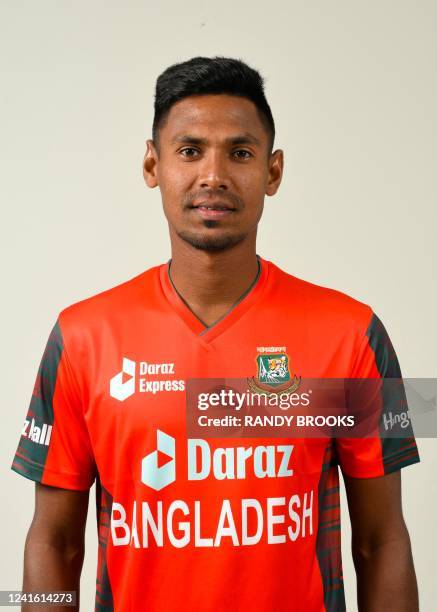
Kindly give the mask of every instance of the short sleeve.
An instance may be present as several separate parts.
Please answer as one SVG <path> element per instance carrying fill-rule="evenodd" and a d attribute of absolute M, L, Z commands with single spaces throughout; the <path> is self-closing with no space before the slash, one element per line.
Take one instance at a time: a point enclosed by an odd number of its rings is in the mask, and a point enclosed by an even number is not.
<path fill-rule="evenodd" d="M 350 374 L 351 384 L 359 384 L 359 380 L 369 383 L 366 388 L 378 389 L 377 402 L 372 402 L 372 406 L 378 407 L 375 417 L 375 435 L 351 438 L 337 438 L 335 442 L 339 464 L 344 474 L 353 477 L 365 478 L 385 475 L 420 461 L 418 450 L 410 421 L 402 429 L 402 433 L 395 436 L 388 433 L 392 423 L 401 423 L 400 418 L 408 414 L 407 400 L 399 363 L 393 345 L 383 324 L 372 310 L 365 335 L 361 339 Z M 368 379 L 380 379 L 375 385 Z"/>
<path fill-rule="evenodd" d="M 79 389 L 63 338 L 59 316 L 50 333 L 38 370 L 30 402 L 11 469 L 30 479 L 43 484 L 74 490 L 88 490 L 92 485 L 96 475 L 96 468 Z"/>

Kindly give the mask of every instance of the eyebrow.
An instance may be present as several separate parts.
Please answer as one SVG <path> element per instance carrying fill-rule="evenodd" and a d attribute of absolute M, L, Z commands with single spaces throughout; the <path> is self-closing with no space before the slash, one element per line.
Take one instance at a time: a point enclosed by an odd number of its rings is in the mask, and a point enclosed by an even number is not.
<path fill-rule="evenodd" d="M 228 145 L 249 144 L 253 144 L 260 145 L 261 143 L 259 139 L 253 135 L 247 132 L 245 132 L 235 136 L 224 139 L 224 143 Z M 208 139 L 203 138 L 194 136 L 186 134 L 176 136 L 171 140 L 171 144 L 181 143 L 190 144 L 205 145 L 209 143 Z"/>

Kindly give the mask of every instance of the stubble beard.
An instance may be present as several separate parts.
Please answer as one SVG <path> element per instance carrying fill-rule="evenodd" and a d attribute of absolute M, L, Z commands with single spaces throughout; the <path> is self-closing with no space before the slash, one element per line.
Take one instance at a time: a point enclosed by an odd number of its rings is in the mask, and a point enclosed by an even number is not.
<path fill-rule="evenodd" d="M 245 240 L 247 236 L 247 233 L 241 234 L 216 236 L 208 235 L 208 232 L 202 233 L 193 233 L 186 231 L 178 231 L 177 234 L 180 238 L 193 247 L 199 250 L 210 252 L 218 252 L 227 250 L 235 246 Z M 206 229 L 218 227 L 218 222 L 214 220 L 204 220 L 203 224 Z"/>

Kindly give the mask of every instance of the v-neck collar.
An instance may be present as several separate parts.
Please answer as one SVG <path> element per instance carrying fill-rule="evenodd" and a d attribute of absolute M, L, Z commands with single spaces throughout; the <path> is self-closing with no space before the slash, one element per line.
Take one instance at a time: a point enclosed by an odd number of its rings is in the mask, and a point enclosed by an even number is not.
<path fill-rule="evenodd" d="M 169 275 L 169 270 L 170 260 L 160 266 L 159 273 L 162 290 L 171 306 L 184 322 L 199 339 L 209 343 L 236 322 L 259 298 L 265 287 L 269 271 L 268 262 L 257 255 L 260 268 L 258 275 L 254 282 L 248 289 L 227 312 L 209 327 L 200 321 L 177 291 L 173 285 Z"/>

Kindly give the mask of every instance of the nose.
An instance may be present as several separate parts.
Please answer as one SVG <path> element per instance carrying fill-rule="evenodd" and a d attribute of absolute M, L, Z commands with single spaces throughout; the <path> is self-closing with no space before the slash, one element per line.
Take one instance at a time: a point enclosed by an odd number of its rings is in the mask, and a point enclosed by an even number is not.
<path fill-rule="evenodd" d="M 222 153 L 218 152 L 211 152 L 207 155 L 205 155 L 200 168 L 200 172 L 198 181 L 200 188 L 221 189 L 225 190 L 229 189 L 230 182 L 227 170 L 227 165 Z"/>

